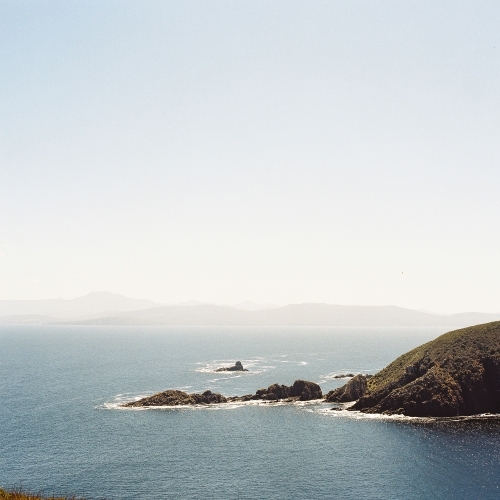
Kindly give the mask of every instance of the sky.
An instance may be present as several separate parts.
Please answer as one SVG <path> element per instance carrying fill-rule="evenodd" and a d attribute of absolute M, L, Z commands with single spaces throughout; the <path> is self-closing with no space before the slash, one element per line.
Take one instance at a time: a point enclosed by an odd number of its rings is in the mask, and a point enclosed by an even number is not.
<path fill-rule="evenodd" d="M 247 301 L 281 304 L 311 302 L 366 305 L 394 305 L 446 313 L 469 311 L 500 312 L 500 3 L 495 1 L 168 1 L 4 1 L 0 3 L 0 299 L 70 298 L 101 290 L 168 303 L 190 300 L 227 304 Z"/>

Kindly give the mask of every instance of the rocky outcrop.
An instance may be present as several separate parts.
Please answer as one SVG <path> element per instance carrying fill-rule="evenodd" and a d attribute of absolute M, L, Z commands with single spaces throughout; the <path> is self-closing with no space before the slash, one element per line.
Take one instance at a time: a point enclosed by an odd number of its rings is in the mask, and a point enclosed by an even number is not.
<path fill-rule="evenodd" d="M 367 388 L 367 376 L 359 374 L 355 376 L 345 385 L 335 390 L 328 392 L 324 399 L 328 402 L 348 402 L 357 400 L 365 395 Z"/>
<path fill-rule="evenodd" d="M 235 365 L 234 366 L 226 367 L 222 367 L 215 370 L 215 372 L 234 371 L 248 371 L 248 369 L 244 369 L 242 364 L 240 361 L 236 361 Z"/>
<path fill-rule="evenodd" d="M 273 384 L 266 389 L 258 389 L 256 393 L 243 396 L 226 397 L 218 393 L 213 393 L 209 390 L 199 394 L 195 393 L 191 394 L 177 390 L 169 390 L 132 402 L 124 404 L 123 407 L 178 406 L 183 405 L 216 404 L 232 402 L 242 402 L 259 400 L 268 401 L 284 401 L 288 402 L 299 401 L 308 401 L 322 398 L 322 392 L 320 386 L 316 383 L 300 380 L 296 380 L 292 386 Z"/>
<path fill-rule="evenodd" d="M 365 394 L 349 409 L 370 413 L 397 414 L 424 417 L 443 417 L 475 415 L 485 413 L 500 413 L 500 321 L 449 332 L 403 355 L 368 380 Z"/>
<path fill-rule="evenodd" d="M 182 405 L 213 404 L 226 403 L 228 399 L 218 393 L 212 393 L 209 389 L 201 394 L 194 393 L 192 394 L 177 390 L 168 390 L 156 394 L 152 396 L 146 397 L 134 402 L 130 402 L 123 405 L 125 407 L 138 407 L 161 406 L 178 406 Z"/>
<path fill-rule="evenodd" d="M 231 398 L 227 398 L 231 401 L 248 401 L 253 400 L 276 401 L 308 401 L 322 398 L 322 392 L 320 386 L 317 384 L 312 382 L 301 380 L 296 380 L 292 386 L 273 384 L 268 387 L 257 390 L 255 394 L 251 394 L 239 397 Z"/>

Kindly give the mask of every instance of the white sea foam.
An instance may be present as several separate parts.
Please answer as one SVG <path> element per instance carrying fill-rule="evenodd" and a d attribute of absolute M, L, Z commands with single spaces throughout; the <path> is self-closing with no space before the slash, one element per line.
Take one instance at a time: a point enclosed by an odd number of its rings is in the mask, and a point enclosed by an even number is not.
<path fill-rule="evenodd" d="M 330 408 L 317 408 L 309 411 L 314 411 L 330 417 L 347 418 L 357 420 L 373 420 L 394 421 L 418 423 L 426 424 L 429 423 L 437 423 L 456 422 L 456 423 L 472 421 L 500 421 L 500 414 L 483 414 L 468 416 L 444 417 L 417 417 L 402 415 L 389 415 L 377 413 L 371 414 L 351 410 L 347 409 L 352 406 L 355 402 L 343 403 L 339 403 L 335 410 L 331 408 L 331 403 L 329 404 Z"/>
<path fill-rule="evenodd" d="M 423 422 L 423 423 L 435 421 L 437 419 L 425 417 L 411 417 L 403 415 L 368 414 L 358 411 L 349 410 L 348 408 L 352 406 L 355 402 L 350 402 L 348 403 L 340 404 L 332 409 L 332 404 L 330 403 L 328 408 L 318 408 L 313 411 L 334 418 L 347 418 L 357 420 L 378 420 L 401 421 Z"/>
<path fill-rule="evenodd" d="M 247 371 L 225 371 L 217 372 L 218 369 L 234 365 L 235 361 L 234 360 L 214 360 L 207 362 L 206 361 L 195 363 L 199 366 L 194 371 L 201 373 L 212 373 L 216 372 L 220 375 L 221 379 L 216 379 L 218 380 L 230 378 L 236 378 L 245 375 L 257 375 L 276 368 L 276 365 L 265 364 L 271 361 L 282 361 L 280 360 L 273 360 L 269 358 L 255 357 L 254 358 L 241 360 L 242 365 Z"/>
<path fill-rule="evenodd" d="M 153 392 L 147 392 L 138 395 L 134 393 L 125 393 L 114 396 L 113 400 L 105 402 L 101 405 L 100 405 L 95 408 L 102 409 L 121 409 L 119 410 L 126 409 L 121 405 L 132 401 L 136 401 L 154 394 Z"/>

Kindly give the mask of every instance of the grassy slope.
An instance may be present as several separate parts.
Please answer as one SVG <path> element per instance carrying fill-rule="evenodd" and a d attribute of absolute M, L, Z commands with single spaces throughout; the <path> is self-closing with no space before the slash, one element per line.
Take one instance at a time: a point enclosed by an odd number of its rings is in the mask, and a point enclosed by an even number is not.
<path fill-rule="evenodd" d="M 76 497 L 70 497 L 72 498 L 64 497 L 55 497 L 53 496 L 49 497 L 45 497 L 38 494 L 33 494 L 22 491 L 23 490 L 6 491 L 0 488 L 0 500 L 76 500 Z"/>
<path fill-rule="evenodd" d="M 436 339 L 420 346 L 404 354 L 368 380 L 368 394 L 372 394 L 380 390 L 387 385 L 404 377 L 407 368 L 425 357 L 440 365 L 449 360 L 455 365 L 450 368 L 454 371 L 461 369 L 467 369 L 468 364 L 479 355 L 500 355 L 500 321 L 498 321 L 452 331 L 442 335 Z"/>

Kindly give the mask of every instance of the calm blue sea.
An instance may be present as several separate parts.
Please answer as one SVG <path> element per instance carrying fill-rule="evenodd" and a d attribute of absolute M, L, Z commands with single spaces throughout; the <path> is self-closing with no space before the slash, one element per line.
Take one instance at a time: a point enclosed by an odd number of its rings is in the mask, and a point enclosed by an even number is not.
<path fill-rule="evenodd" d="M 6 326 L 0 327 L 0 486 L 19 486 L 46 493 L 86 495 L 90 499 L 439 499 L 500 499 L 500 426 L 492 424 L 464 424 L 423 423 L 408 419 L 369 418 L 328 411 L 330 405 L 316 404 L 261 406 L 249 405 L 202 409 L 130 410 L 117 409 L 117 403 L 173 387 L 193 392 L 209 389 L 228 395 L 241 395 L 276 382 L 288 384 L 299 378 L 319 382 L 325 392 L 346 382 L 332 379 L 339 371 L 374 373 L 404 352 L 443 333 L 445 329 L 382 328 L 237 328 Z M 243 374 L 213 373 L 214 368 L 240 360 L 252 371 Z"/>

